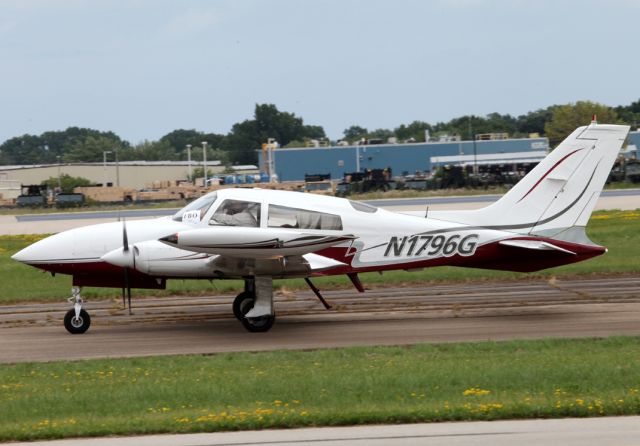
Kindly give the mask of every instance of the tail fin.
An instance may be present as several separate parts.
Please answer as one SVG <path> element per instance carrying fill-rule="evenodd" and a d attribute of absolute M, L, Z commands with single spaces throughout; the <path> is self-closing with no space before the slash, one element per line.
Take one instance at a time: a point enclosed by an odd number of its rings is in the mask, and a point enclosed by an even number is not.
<path fill-rule="evenodd" d="M 591 125 L 578 128 L 506 194 L 501 199 L 485 208 L 474 211 L 446 212 L 434 212 L 428 216 L 461 223 L 577 242 L 588 242 L 584 230 L 599 196 L 630 127 L 622 125 L 601 125 L 592 121 Z"/>

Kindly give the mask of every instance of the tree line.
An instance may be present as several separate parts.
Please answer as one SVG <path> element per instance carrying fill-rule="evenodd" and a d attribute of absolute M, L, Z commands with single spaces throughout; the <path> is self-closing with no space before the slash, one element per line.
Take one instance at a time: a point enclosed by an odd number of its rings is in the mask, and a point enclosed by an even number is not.
<path fill-rule="evenodd" d="M 134 145 L 110 131 L 105 132 L 86 128 L 71 127 L 62 131 L 49 131 L 36 136 L 27 134 L 9 139 L 0 145 L 0 165 L 19 165 L 82 162 L 101 162 L 105 152 L 109 152 L 107 160 L 112 161 L 117 157 L 119 161 L 142 160 L 150 161 L 171 160 L 187 160 L 187 144 L 197 149 L 191 152 L 192 160 L 202 160 L 201 141 L 208 141 L 207 160 L 220 160 L 224 165 L 247 164 L 258 164 L 257 152 L 268 138 L 274 138 L 283 146 L 299 146 L 310 140 L 328 139 L 322 126 L 306 125 L 301 117 L 289 112 L 281 111 L 273 104 L 256 104 L 253 118 L 235 124 L 227 135 L 183 129 L 174 130 L 155 141 L 144 141 Z M 354 124 L 343 131 L 343 139 L 352 143 L 361 139 L 385 139 L 394 137 L 401 141 L 425 142 L 425 129 L 433 136 L 447 135 L 457 135 L 466 140 L 473 139 L 474 135 L 484 133 L 508 133 L 513 137 L 525 137 L 534 132 L 548 137 L 552 148 L 577 127 L 589 122 L 594 113 L 600 122 L 613 123 L 625 123 L 637 127 L 640 122 L 640 99 L 626 106 L 611 107 L 588 101 L 580 101 L 574 104 L 554 105 L 516 117 L 506 114 L 494 113 L 484 116 L 469 115 L 434 124 L 420 121 L 400 125 L 393 129 L 368 129 Z"/>

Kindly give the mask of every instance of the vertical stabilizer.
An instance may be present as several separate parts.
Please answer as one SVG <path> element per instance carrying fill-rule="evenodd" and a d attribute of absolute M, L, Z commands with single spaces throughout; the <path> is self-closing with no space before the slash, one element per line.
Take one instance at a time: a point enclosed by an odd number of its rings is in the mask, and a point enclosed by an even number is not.
<path fill-rule="evenodd" d="M 562 234 L 570 234 L 574 227 L 584 228 L 588 221 L 616 158 L 629 130 L 629 126 L 598 124 L 595 120 L 588 126 L 578 128 L 505 195 L 500 200 L 485 208 L 476 211 L 446 212 L 431 213 L 430 217 L 439 218 L 467 224 L 528 234 L 562 238 Z"/>

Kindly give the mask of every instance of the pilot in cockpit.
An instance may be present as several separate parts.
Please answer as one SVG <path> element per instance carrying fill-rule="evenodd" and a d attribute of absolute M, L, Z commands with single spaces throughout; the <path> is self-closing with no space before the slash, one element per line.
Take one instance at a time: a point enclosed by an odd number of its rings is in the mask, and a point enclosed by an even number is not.
<path fill-rule="evenodd" d="M 252 207 L 257 207 L 257 211 L 259 214 L 259 204 L 235 200 L 227 200 L 216 211 L 212 218 L 210 224 L 218 224 L 231 226 L 254 227 L 258 227 L 258 222 L 252 211 Z"/>

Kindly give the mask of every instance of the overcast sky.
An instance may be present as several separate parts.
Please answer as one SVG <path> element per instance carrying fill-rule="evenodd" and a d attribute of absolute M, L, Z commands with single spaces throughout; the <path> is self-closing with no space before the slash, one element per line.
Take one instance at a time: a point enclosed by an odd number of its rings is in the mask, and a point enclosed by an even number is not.
<path fill-rule="evenodd" d="M 306 124 L 322 125 L 330 138 L 338 139 L 345 128 L 355 124 L 370 128 L 391 128 L 417 119 L 433 123 L 467 114 L 508 113 L 516 115 L 551 105 L 586 99 L 613 105 L 626 105 L 640 98 L 640 0 L 581 1 L 565 0 L 190 0 L 0 0 L 0 141 L 26 133 L 34 134 L 74 126 L 111 130 L 133 143 L 146 139 L 153 140 L 179 127 L 226 134 L 234 123 L 251 118 L 256 103 L 270 103 L 304 118 Z"/>

